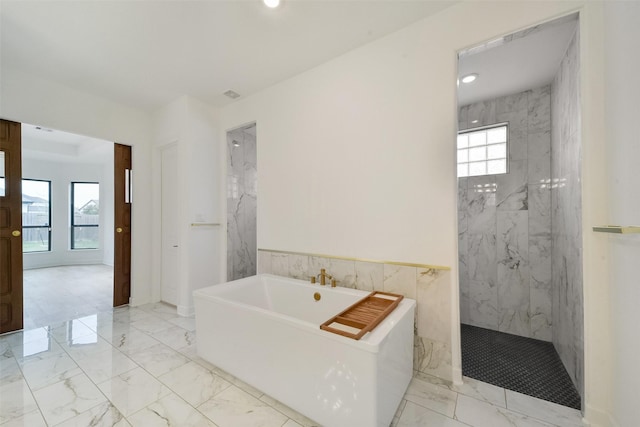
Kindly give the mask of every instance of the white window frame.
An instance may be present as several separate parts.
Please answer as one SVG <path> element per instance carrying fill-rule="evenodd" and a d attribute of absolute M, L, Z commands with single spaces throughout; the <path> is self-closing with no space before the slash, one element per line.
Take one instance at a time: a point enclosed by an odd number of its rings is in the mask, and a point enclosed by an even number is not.
<path fill-rule="evenodd" d="M 505 157 L 489 159 L 487 154 L 484 160 L 474 161 L 469 161 L 468 156 L 466 161 L 460 161 L 460 152 L 466 150 L 468 154 L 470 147 L 466 147 L 460 148 L 456 139 L 457 155 L 457 174 L 458 178 L 505 174 L 509 172 L 509 131 L 508 122 L 494 124 L 462 130 L 458 132 L 457 136 L 485 131 L 483 132 L 488 133 L 490 130 L 504 127 L 506 132 L 505 141 L 501 141 L 496 143 L 488 143 L 488 139 L 485 137 L 485 144 L 476 146 L 477 147 L 485 147 L 485 150 L 492 146 L 503 144 L 506 146 L 505 153 Z M 498 173 L 489 173 L 470 175 L 467 167 L 467 175 L 459 175 L 458 165 L 467 165 L 474 163 L 483 163 L 486 165 L 493 160 L 505 160 L 505 171 Z M 488 169 L 485 165 L 485 171 Z"/>

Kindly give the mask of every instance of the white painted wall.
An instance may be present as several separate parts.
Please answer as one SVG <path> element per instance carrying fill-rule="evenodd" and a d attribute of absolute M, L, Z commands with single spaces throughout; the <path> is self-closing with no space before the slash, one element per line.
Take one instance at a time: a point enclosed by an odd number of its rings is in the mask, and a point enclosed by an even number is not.
<path fill-rule="evenodd" d="M 25 269 L 65 265 L 90 264 L 103 264 L 113 265 L 113 166 L 113 156 L 109 159 L 105 159 L 110 166 L 61 162 L 55 162 L 37 159 L 23 158 L 22 164 L 23 168 L 22 173 L 24 179 L 37 179 L 51 181 L 51 252 L 24 253 L 23 262 Z M 71 182 L 98 182 L 100 186 L 100 217 L 99 222 L 100 238 L 99 249 L 81 250 L 70 250 L 70 188 Z"/>
<path fill-rule="evenodd" d="M 178 155 L 179 195 L 178 215 L 180 226 L 179 237 L 180 277 L 178 293 L 178 314 L 187 315 L 194 313 L 192 292 L 199 288 L 220 283 L 222 275 L 222 241 L 225 231 L 223 226 L 191 226 L 195 223 L 221 223 L 221 211 L 220 200 L 222 175 L 217 166 L 220 160 L 219 132 L 215 116 L 215 110 L 193 98 L 185 96 L 178 99 L 156 113 L 154 117 L 154 137 L 153 170 L 154 182 L 160 182 L 160 150 L 167 145 L 176 142 Z M 160 283 L 160 240 L 155 240 L 153 253 L 154 265 L 154 283 Z M 156 186 L 153 192 L 153 204 L 155 212 L 160 212 L 160 189 Z M 161 218 L 156 215 L 153 219 L 154 236 L 160 239 Z"/>
<path fill-rule="evenodd" d="M 260 130 L 258 195 L 258 248 L 446 265 L 452 266 L 452 324 L 459 324 L 458 301 L 455 151 L 456 117 L 456 51 L 577 10 L 581 11 L 582 57 L 584 73 L 581 81 L 583 98 L 584 172 L 584 225 L 606 221 L 607 211 L 601 207 L 606 196 L 605 169 L 601 161 L 604 144 L 601 68 L 603 57 L 601 4 L 586 2 L 465 2 L 233 104 L 221 110 L 221 132 L 255 120 Z M 586 416 L 597 425 L 605 425 L 610 405 L 608 394 L 610 374 L 601 367 L 609 362 L 609 351 L 596 345 L 608 335 L 608 292 L 598 285 L 607 276 L 606 245 L 589 235 L 585 237 L 584 274 L 585 278 L 585 309 L 589 319 L 585 327 L 588 352 L 586 359 Z M 454 371 L 460 369 L 459 330 L 456 325 L 452 331 Z"/>
<path fill-rule="evenodd" d="M 640 2 L 614 2 L 605 7 L 605 41 L 607 47 L 605 65 L 607 134 L 607 143 L 612 149 L 608 158 L 609 174 L 608 184 L 610 194 L 610 224 L 633 225 L 640 226 L 640 201 L 638 161 L 640 157 L 640 146 L 636 122 L 640 114 L 640 83 L 629 75 L 640 68 L 640 51 L 637 44 L 640 39 Z M 640 337 L 638 333 L 638 305 L 640 301 L 640 282 L 637 271 L 640 254 L 640 235 L 623 236 L 601 236 L 610 244 L 610 280 L 600 285 L 611 288 L 613 393 L 612 424 L 619 427 L 637 425 L 640 419 L 640 407 L 638 403 L 638 390 L 640 386 L 640 366 L 637 361 L 640 350 Z"/>
<path fill-rule="evenodd" d="M 33 124 L 45 127 L 103 139 L 132 146 L 134 181 L 133 195 L 134 199 L 132 226 L 132 296 L 131 301 L 133 305 L 143 304 L 151 301 L 151 290 L 158 285 L 151 282 L 151 225 L 149 219 L 152 215 L 151 206 L 151 165 L 150 144 L 151 118 L 147 113 L 71 88 L 21 72 L 10 69 L 8 64 L 2 62 L 0 70 L 0 117 L 4 119 Z"/>
<path fill-rule="evenodd" d="M 640 381 L 630 358 L 638 352 L 637 336 L 631 334 L 637 297 L 631 263 L 637 263 L 637 241 L 623 238 L 614 242 L 609 253 L 609 237 L 591 232 L 590 227 L 615 221 L 637 223 L 633 167 L 624 162 L 638 150 L 630 133 L 638 113 L 627 87 L 627 60 L 637 62 L 632 43 L 638 39 L 637 12 L 608 9 L 605 21 L 603 4 L 599 2 L 465 2 L 229 106 L 222 111 L 217 138 L 194 139 L 211 141 L 214 149 L 197 143 L 202 155 L 189 179 L 196 177 L 208 161 L 218 159 L 218 183 L 205 173 L 201 186 L 209 186 L 219 200 L 188 204 L 184 216 L 184 230 L 197 211 L 223 223 L 225 196 L 219 185 L 224 176 L 224 135 L 227 130 L 256 120 L 260 129 L 259 164 L 258 247 L 444 264 L 454 268 L 451 289 L 453 324 L 458 323 L 457 300 L 454 145 L 456 127 L 455 98 L 455 51 L 575 10 L 580 10 L 583 132 L 583 226 L 585 294 L 585 382 L 586 418 L 594 425 L 611 425 L 610 412 L 621 427 L 637 420 L 637 410 L 632 399 Z M 151 130 L 155 129 L 154 145 L 170 142 L 186 134 L 164 129 L 143 112 L 10 69 L 2 63 L 0 83 L 0 118 L 30 123 L 132 145 L 135 176 L 133 220 L 133 304 L 154 300 L 158 294 L 157 268 L 151 269 L 151 259 L 157 259 L 159 229 L 154 218 L 157 189 L 157 167 L 152 175 Z M 192 112 L 202 122 L 201 135 L 216 131 L 214 118 L 200 104 L 200 113 Z M 194 284 L 214 280 L 215 271 L 203 268 Z M 184 165 L 200 156 L 200 151 L 185 150 Z M 605 161 L 609 152 L 609 167 L 617 171 L 614 181 L 608 179 Z M 452 329 L 454 352 L 459 341 L 457 328 Z M 188 110 L 189 100 L 171 108 Z M 609 254 L 615 269 L 609 274 Z M 222 263 L 218 281 L 226 274 Z M 617 2 L 606 8 L 625 8 Z M 158 115 L 172 117 L 170 110 Z"/>

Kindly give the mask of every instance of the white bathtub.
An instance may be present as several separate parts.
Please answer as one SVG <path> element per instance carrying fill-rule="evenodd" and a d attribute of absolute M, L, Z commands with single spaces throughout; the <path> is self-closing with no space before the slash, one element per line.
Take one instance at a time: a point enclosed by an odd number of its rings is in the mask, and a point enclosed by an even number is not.
<path fill-rule="evenodd" d="M 304 281 L 264 274 L 196 290 L 194 294 L 198 354 L 204 359 L 248 383 L 324 426 L 331 427 L 343 427 L 389 426 L 412 376 L 413 362 L 413 331 L 415 300 L 404 298 L 393 312 L 371 332 L 358 341 L 321 330 L 319 325 L 369 293 L 345 288 L 313 285 Z M 321 293 L 321 301 L 315 302 L 314 296 L 315 291 Z"/>

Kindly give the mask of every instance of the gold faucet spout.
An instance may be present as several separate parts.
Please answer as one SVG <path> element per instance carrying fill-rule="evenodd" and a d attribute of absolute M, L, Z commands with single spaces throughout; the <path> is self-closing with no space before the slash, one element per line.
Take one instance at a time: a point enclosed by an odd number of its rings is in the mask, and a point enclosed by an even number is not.
<path fill-rule="evenodd" d="M 326 269 L 322 268 L 320 274 L 316 275 L 320 277 L 320 283 L 322 286 L 326 285 L 326 280 L 328 279 L 330 280 L 334 278 L 330 275 L 326 273 Z"/>

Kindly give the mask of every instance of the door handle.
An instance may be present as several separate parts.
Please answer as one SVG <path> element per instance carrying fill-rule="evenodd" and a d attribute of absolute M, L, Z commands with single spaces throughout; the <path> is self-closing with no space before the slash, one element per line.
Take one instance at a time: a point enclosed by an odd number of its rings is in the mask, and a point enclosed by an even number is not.
<path fill-rule="evenodd" d="M 116 230 L 117 233 L 122 233 L 123 229 L 121 227 L 117 227 Z"/>
<path fill-rule="evenodd" d="M 21 234 L 22 233 L 18 230 L 13 230 L 11 234 L 15 237 L 19 237 Z"/>

